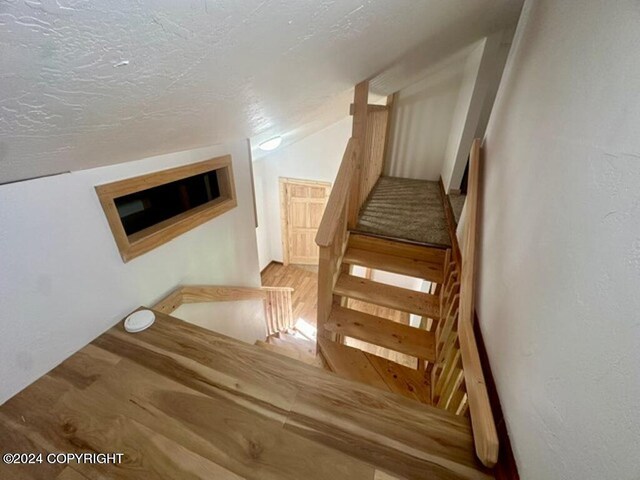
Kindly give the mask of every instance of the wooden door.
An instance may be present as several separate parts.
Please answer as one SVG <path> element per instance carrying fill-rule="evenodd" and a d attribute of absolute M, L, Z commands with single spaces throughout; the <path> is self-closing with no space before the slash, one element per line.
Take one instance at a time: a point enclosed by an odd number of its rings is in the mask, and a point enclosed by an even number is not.
<path fill-rule="evenodd" d="M 296 264 L 317 265 L 319 250 L 314 240 L 330 193 L 331 183 L 285 178 L 280 178 L 283 261 L 285 265 L 291 263 Z"/>

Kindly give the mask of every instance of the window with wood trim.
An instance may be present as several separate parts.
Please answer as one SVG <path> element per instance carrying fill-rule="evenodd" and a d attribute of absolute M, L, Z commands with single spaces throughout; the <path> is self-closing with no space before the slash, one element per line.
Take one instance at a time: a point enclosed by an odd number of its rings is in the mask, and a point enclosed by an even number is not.
<path fill-rule="evenodd" d="M 123 261 L 126 262 L 159 246 L 211 219 L 237 206 L 231 160 L 231 156 L 224 156 L 193 164 L 161 171 L 95 187 Z"/>

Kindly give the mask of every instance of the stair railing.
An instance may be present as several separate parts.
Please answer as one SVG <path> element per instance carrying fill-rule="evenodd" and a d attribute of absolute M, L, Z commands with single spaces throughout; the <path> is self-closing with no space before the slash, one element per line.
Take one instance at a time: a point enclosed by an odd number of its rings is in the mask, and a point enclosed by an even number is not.
<path fill-rule="evenodd" d="M 285 287 L 262 287 L 262 291 L 266 292 L 266 297 L 264 301 L 266 322 L 267 326 L 267 337 L 280 332 L 284 332 L 291 329 L 295 326 L 295 320 L 293 316 L 292 301 L 292 297 L 293 288 Z"/>
<path fill-rule="evenodd" d="M 263 300 L 267 337 L 295 327 L 292 305 L 292 293 L 295 289 L 288 287 L 246 287 L 199 285 L 189 285 L 178 287 L 151 308 L 162 313 L 170 314 L 183 304 L 249 300 Z"/>
<path fill-rule="evenodd" d="M 470 156 L 468 192 L 465 206 L 466 214 L 462 251 L 456 258 L 461 258 L 461 263 L 451 260 L 451 252 L 447 251 L 444 280 L 440 293 L 441 318 L 436 329 L 436 363 L 431 372 L 432 400 L 434 405 L 443 408 L 460 415 L 469 412 L 472 426 L 476 455 L 485 466 L 493 467 L 498 459 L 499 443 L 497 432 L 486 386 L 473 326 L 475 317 L 475 294 L 476 246 L 480 163 L 481 159 L 480 139 L 476 139 L 473 144 Z"/>
<path fill-rule="evenodd" d="M 319 247 L 318 292 L 318 305 L 317 328 L 318 334 L 333 339 L 330 333 L 325 331 L 324 325 L 328 320 L 333 302 L 333 290 L 338 277 L 341 271 L 342 261 L 349 237 L 348 218 L 351 203 L 355 199 L 350 193 L 357 170 L 357 166 L 360 150 L 359 143 L 352 136 L 349 140 L 321 222 L 316 237 L 316 243 Z"/>
<path fill-rule="evenodd" d="M 360 210 L 383 171 L 388 138 L 391 96 L 387 105 L 368 105 L 369 81 L 363 81 L 355 86 L 354 101 L 350 108 L 353 119 L 352 136 L 349 140 L 321 222 L 316 237 L 316 243 L 319 247 L 318 300 L 317 333 L 334 341 L 336 335 L 325 331 L 324 326 L 328 319 L 334 299 L 333 290 L 342 268 L 342 259 L 349 239 L 349 230 L 356 227 Z"/>

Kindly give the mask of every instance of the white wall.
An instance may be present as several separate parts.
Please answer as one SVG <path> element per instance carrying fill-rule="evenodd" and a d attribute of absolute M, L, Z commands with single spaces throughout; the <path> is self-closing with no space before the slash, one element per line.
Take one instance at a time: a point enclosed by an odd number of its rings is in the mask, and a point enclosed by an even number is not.
<path fill-rule="evenodd" d="M 259 339 L 264 340 L 267 335 L 263 300 L 244 300 L 235 301 L 208 303 L 193 303 L 181 305 L 171 315 L 202 327 L 251 344 Z"/>
<path fill-rule="evenodd" d="M 596 0 L 580 2 L 543 0 L 527 2 L 487 132 L 478 306 L 481 325 L 522 479 L 600 479 L 637 480 L 640 476 L 640 135 L 640 62 L 638 58 L 640 11 L 637 1 L 600 2 Z"/>
<path fill-rule="evenodd" d="M 515 29 L 511 28 L 493 34 L 469 46 L 431 67 L 420 81 L 399 91 L 394 108 L 390 136 L 390 147 L 385 170 L 387 175 L 436 181 L 442 177 L 446 189 L 458 189 L 463 176 L 471 143 L 476 135 L 483 136 Z"/>
<path fill-rule="evenodd" d="M 0 186 L 0 313 L 0 402 L 4 401 L 82 347 L 140 305 L 151 305 L 181 283 L 200 283 L 256 286 L 260 285 L 247 145 L 244 140 L 232 144 L 176 153 L 123 164 Z M 94 190 L 95 185 L 201 160 L 228 153 L 232 155 L 238 202 L 238 207 L 150 252 L 125 264 L 121 259 Z M 235 320 L 230 312 L 227 322 Z"/>
<path fill-rule="evenodd" d="M 282 261 L 282 248 L 279 189 L 279 177 L 285 177 L 332 182 L 333 184 L 349 138 L 351 134 L 351 116 L 344 119 L 320 131 L 284 148 L 278 149 L 254 162 L 254 172 L 258 210 L 258 227 L 256 231 L 260 261 L 260 268 L 264 268 L 272 261 Z"/>
<path fill-rule="evenodd" d="M 495 33 L 478 42 L 468 56 L 453 118 L 451 130 L 447 142 L 445 157 L 442 167 L 441 177 L 446 191 L 456 190 L 460 188 L 467 162 L 470 149 L 474 138 L 483 138 L 492 109 L 494 101 L 502 75 L 514 32 L 513 27 Z"/>
<path fill-rule="evenodd" d="M 446 143 L 444 158 L 441 171 L 444 186 L 447 193 L 452 187 L 452 177 L 456 168 L 460 168 L 458 160 L 460 147 L 463 142 L 464 138 L 466 122 L 469 117 L 477 78 L 486 43 L 486 38 L 479 41 L 475 46 L 467 58 L 464 70 L 463 77 L 458 96 L 454 109 L 451 127 Z M 452 188 L 459 188 L 459 184 Z M 464 165 L 462 168 L 464 172 Z"/>
<path fill-rule="evenodd" d="M 388 175 L 400 177 L 421 179 L 435 181 L 439 179 L 446 150 L 447 142 L 458 97 L 464 69 L 466 56 L 457 54 L 443 64 L 433 68 L 423 79 L 410 86 L 399 91 L 393 109 L 389 146 L 385 169 Z"/>

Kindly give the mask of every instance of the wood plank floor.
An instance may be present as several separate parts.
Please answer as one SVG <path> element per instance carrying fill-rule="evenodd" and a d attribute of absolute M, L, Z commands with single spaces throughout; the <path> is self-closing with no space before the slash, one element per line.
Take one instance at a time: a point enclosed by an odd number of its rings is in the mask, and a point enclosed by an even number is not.
<path fill-rule="evenodd" d="M 119 324 L 0 407 L 0 449 L 4 452 L 117 452 L 125 454 L 121 464 L 81 464 L 1 465 L 1 478 L 92 479 L 361 479 L 388 478 L 481 479 L 492 478 L 476 459 L 468 419 L 341 378 L 329 372 L 288 359 L 159 313 L 153 326 L 142 332 L 128 335 Z"/>

